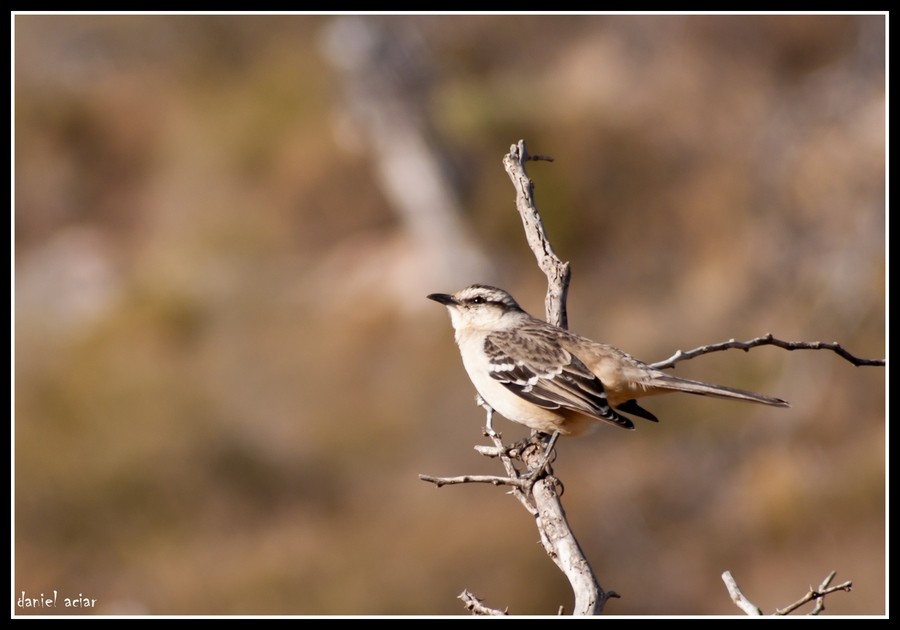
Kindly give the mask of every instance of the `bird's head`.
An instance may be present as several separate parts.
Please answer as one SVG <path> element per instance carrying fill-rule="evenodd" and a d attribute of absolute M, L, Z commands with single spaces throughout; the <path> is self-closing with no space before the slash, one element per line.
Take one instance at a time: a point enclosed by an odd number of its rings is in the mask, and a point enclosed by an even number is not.
<path fill-rule="evenodd" d="M 497 330 L 513 324 L 524 312 L 510 294 L 501 289 L 486 285 L 474 284 L 453 294 L 429 294 L 427 298 L 445 305 L 450 313 L 453 326 L 458 332 L 466 330 Z"/>

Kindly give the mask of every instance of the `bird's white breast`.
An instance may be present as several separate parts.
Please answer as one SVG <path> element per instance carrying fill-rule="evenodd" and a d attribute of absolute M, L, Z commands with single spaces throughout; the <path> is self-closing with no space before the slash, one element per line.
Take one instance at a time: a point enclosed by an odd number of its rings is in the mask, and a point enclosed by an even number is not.
<path fill-rule="evenodd" d="M 526 401 L 505 387 L 502 383 L 491 376 L 489 360 L 483 349 L 485 335 L 477 334 L 471 335 L 461 334 L 457 330 L 457 338 L 464 366 L 472 382 L 479 394 L 490 407 L 507 419 L 549 434 L 560 428 L 565 421 L 563 415 L 552 410 L 544 409 Z"/>

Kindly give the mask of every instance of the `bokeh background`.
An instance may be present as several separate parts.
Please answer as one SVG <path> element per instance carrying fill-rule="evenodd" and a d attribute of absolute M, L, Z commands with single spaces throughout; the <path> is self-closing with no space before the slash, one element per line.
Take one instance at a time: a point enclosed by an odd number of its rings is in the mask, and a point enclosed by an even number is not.
<path fill-rule="evenodd" d="M 557 253 L 574 267 L 568 308 L 571 328 L 651 362 L 699 345 L 771 332 L 783 339 L 837 341 L 859 356 L 883 358 L 885 346 L 885 16 L 14 16 L 14 593 L 93 596 L 100 614 L 466 615 L 455 596 L 464 589 L 517 614 L 551 614 L 572 603 L 568 585 L 541 549 L 531 517 L 500 488 L 475 486 L 435 488 L 417 474 L 499 473 L 499 465 L 474 453 L 484 419 L 459 361 L 446 312 L 423 295 L 487 281 L 506 287 L 534 314 L 542 315 L 545 281 L 525 243 L 501 157 L 518 138 L 557 161 L 529 164 L 539 208 Z M 830 352 L 759 349 L 713 354 L 679 365 L 674 373 L 757 390 L 791 400 L 792 409 L 773 409 L 687 396 L 660 397 L 646 404 L 662 421 L 627 432 L 604 426 L 580 440 L 562 440 L 556 465 L 570 522 L 603 586 L 621 593 L 608 614 L 738 614 L 719 577 L 730 569 L 749 598 L 769 612 L 794 601 L 833 570 L 855 590 L 828 598 L 827 614 L 885 614 L 885 369 L 855 367 Z M 499 418 L 496 425 L 510 441 L 526 431 Z"/>

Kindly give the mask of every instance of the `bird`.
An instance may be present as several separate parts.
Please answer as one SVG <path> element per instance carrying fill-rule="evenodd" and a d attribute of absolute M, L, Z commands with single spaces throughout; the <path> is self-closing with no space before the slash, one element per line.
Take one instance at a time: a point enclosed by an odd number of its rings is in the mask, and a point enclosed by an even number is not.
<path fill-rule="evenodd" d="M 553 435 L 553 443 L 559 435 L 578 436 L 584 434 L 600 421 L 632 431 L 635 426 L 629 415 L 658 423 L 655 415 L 638 405 L 637 399 L 672 392 L 681 392 L 783 407 L 791 406 L 785 400 L 736 388 L 677 377 L 647 365 L 615 347 L 586 338 L 529 315 L 506 290 L 483 284 L 474 284 L 453 294 L 433 293 L 425 297 L 447 307 L 464 367 L 481 400 L 489 406 L 488 429 L 492 434 L 491 409 L 508 419 L 542 433 Z"/>

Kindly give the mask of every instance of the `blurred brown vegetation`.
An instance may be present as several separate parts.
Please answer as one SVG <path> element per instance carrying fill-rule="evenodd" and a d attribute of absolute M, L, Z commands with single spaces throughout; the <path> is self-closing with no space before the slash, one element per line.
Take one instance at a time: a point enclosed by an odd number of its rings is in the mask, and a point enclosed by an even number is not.
<path fill-rule="evenodd" d="M 376 158 L 361 131 L 342 122 L 342 78 L 321 51 L 325 16 L 19 16 L 15 17 L 15 169 L 14 592 L 88 594 L 105 614 L 464 614 L 455 596 L 464 589 L 517 614 L 551 614 L 571 601 L 568 585 L 539 547 L 532 520 L 496 487 L 433 488 L 416 475 L 499 472 L 498 465 L 474 454 L 483 421 L 456 352 L 446 312 L 423 298 L 431 275 L 409 256 L 404 224 L 376 177 Z M 485 279 L 509 288 L 532 313 L 541 314 L 545 282 L 526 247 L 501 157 L 516 139 L 557 161 L 529 166 L 550 238 L 574 271 L 569 303 L 571 328 L 652 362 L 701 344 L 771 332 L 783 339 L 837 341 L 861 357 L 885 356 L 885 17 L 876 16 L 493 16 L 364 18 L 382 27 L 416 34 L 431 65 L 422 110 L 451 166 L 466 224 L 496 269 Z M 829 598 L 826 615 L 885 613 L 885 371 L 854 367 L 830 353 L 760 349 L 711 355 L 679 365 L 675 373 L 762 391 L 792 401 L 788 411 L 675 395 L 647 403 L 663 422 L 628 432 L 603 427 L 581 440 L 562 440 L 557 461 L 568 517 L 603 585 L 623 595 L 606 607 L 609 614 L 738 614 L 719 577 L 729 568 L 748 597 L 769 612 L 796 599 L 834 568 L 855 590 Z M 390 264 L 403 268 L 410 290 L 378 290 Z M 499 418 L 495 425 L 510 439 L 525 433 Z"/>

